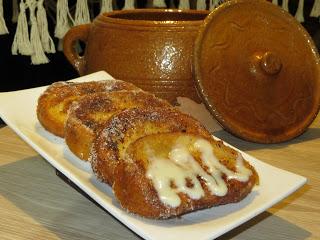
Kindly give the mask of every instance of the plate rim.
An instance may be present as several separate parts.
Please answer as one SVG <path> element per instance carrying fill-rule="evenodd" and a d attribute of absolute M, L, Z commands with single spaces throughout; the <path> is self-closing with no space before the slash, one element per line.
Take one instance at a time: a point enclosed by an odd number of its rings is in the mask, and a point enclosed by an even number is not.
<path fill-rule="evenodd" d="M 81 181 L 80 177 L 74 174 L 64 167 L 52 157 L 47 152 L 25 133 L 23 129 L 21 129 L 12 122 L 10 118 L 6 116 L 6 112 L 2 109 L 2 105 L 0 103 L 0 117 L 7 125 L 10 128 L 39 154 L 51 165 L 62 173 L 87 194 L 98 204 L 124 225 L 140 236 L 146 239 L 155 239 L 137 226 L 136 222 L 132 222 L 128 221 L 128 215 L 124 210 L 113 205 L 109 205 L 87 185 Z M 275 198 L 271 201 L 265 203 L 254 211 L 246 214 L 236 221 L 229 222 L 227 227 L 221 228 L 217 231 L 213 232 L 208 232 L 206 238 L 200 238 L 204 240 L 215 238 L 231 230 L 256 216 L 284 199 L 301 187 L 307 182 L 307 178 L 302 176 L 266 163 L 258 159 L 223 141 L 225 144 L 242 153 L 247 160 L 254 165 L 258 165 L 282 172 L 290 175 L 296 178 L 295 184 L 291 186 L 291 188 L 286 190 L 286 193 L 280 196 Z M 41 90 L 46 88 L 47 86 L 40 87 L 22 90 L 0 93 L 0 99 L 9 98 L 14 96 L 17 94 L 32 92 L 36 90 Z M 106 80 L 113 79 L 109 74 L 103 71 L 98 72 L 70 80 L 73 81 L 79 81 L 86 80 L 100 76 L 104 76 Z M 133 215 L 129 215 L 138 220 L 144 220 Z M 199 210 L 198 212 L 204 211 L 206 210 Z M 70 162 L 70 160 L 66 159 L 65 160 Z M 157 220 L 160 221 L 167 221 L 165 220 Z M 222 140 L 216 137 L 214 137 L 217 139 Z"/>

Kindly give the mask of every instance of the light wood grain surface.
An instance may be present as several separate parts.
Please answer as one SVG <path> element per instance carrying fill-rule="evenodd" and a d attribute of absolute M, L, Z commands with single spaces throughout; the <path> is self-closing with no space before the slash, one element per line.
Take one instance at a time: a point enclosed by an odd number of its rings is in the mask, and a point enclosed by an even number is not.
<path fill-rule="evenodd" d="M 115 219 L 61 180 L 50 165 L 24 142 L 8 127 L 1 127 L 0 132 L 0 239 L 69 239 L 138 239 L 140 238 Z M 272 208 L 237 228 L 220 237 L 219 240 L 234 239 L 257 239 L 265 240 L 274 239 L 287 240 L 320 239 L 320 115 L 306 132 L 295 139 L 285 143 L 268 145 L 249 143 L 232 136 L 224 131 L 216 132 L 217 136 L 244 151 L 265 162 L 275 166 L 308 177 L 308 182 L 302 188 Z"/>

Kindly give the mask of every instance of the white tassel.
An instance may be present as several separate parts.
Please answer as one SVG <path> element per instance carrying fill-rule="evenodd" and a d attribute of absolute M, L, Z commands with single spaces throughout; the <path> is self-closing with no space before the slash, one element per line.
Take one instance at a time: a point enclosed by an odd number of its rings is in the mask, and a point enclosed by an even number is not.
<path fill-rule="evenodd" d="M 165 1 L 163 0 L 153 0 L 153 7 L 162 8 L 166 8 L 167 7 Z"/>
<path fill-rule="evenodd" d="M 43 5 L 43 1 L 45 0 L 38 0 L 37 5 L 37 20 L 40 36 L 41 41 L 44 51 L 48 53 L 55 53 L 55 46 L 53 41 L 51 37 L 50 36 L 48 29 L 48 25 L 46 11 Z"/>
<path fill-rule="evenodd" d="M 276 5 L 278 5 L 278 0 L 272 0 L 272 3 Z"/>
<path fill-rule="evenodd" d="M 59 39 L 57 50 L 59 51 L 63 51 L 63 39 Z"/>
<path fill-rule="evenodd" d="M 17 23 L 19 12 L 18 4 L 17 0 L 12 0 L 12 16 L 11 20 L 13 23 Z"/>
<path fill-rule="evenodd" d="M 33 53 L 31 57 L 32 64 L 42 64 L 47 63 L 50 61 L 49 60 L 46 56 L 43 50 L 39 33 L 37 21 L 35 13 L 37 4 L 37 0 L 27 0 L 27 4 L 29 8 L 30 12 L 31 27 L 30 40 L 33 51 Z"/>
<path fill-rule="evenodd" d="M 71 26 L 70 25 L 69 20 L 73 20 L 70 18 L 69 19 L 70 15 L 68 5 L 68 1 L 66 0 L 58 0 L 57 3 L 56 19 L 55 36 L 56 37 L 60 39 L 64 39 L 63 38 L 68 30 L 69 30 Z"/>
<path fill-rule="evenodd" d="M 211 0 L 209 1 L 210 5 L 209 3 L 209 9 L 212 10 L 216 8 L 218 5 L 219 7 L 219 0 Z"/>
<path fill-rule="evenodd" d="M 189 0 L 180 0 L 179 3 L 179 4 L 178 8 L 181 9 L 190 9 L 190 5 Z"/>
<path fill-rule="evenodd" d="M 320 0 L 315 0 L 314 3 L 313 7 L 310 14 L 311 17 L 319 17 L 320 15 Z"/>
<path fill-rule="evenodd" d="M 7 34 L 9 33 L 7 28 L 6 25 L 3 13 L 3 2 L 4 1 L 0 0 L 0 35 Z"/>
<path fill-rule="evenodd" d="M 90 15 L 89 11 L 88 4 L 87 0 L 77 0 L 76 6 L 75 19 L 75 25 L 86 24 L 86 23 L 90 23 Z"/>
<path fill-rule="evenodd" d="M 288 1 L 290 0 L 283 0 L 282 3 L 282 7 L 285 11 L 289 12 Z"/>
<path fill-rule="evenodd" d="M 206 0 L 197 0 L 197 10 L 206 10 Z"/>
<path fill-rule="evenodd" d="M 132 9 L 136 8 L 134 6 L 134 0 L 125 0 L 125 4 L 123 8 L 123 10 Z"/>
<path fill-rule="evenodd" d="M 26 11 L 27 7 L 24 1 L 25 0 L 21 0 L 20 5 L 20 12 L 18 18 L 15 36 L 14 35 L 14 40 L 12 46 L 11 51 L 13 55 L 17 55 L 19 51 L 20 55 L 32 55 L 33 52 L 31 44 L 29 39 L 28 22 L 27 24 Z"/>
<path fill-rule="evenodd" d="M 304 22 L 304 14 L 303 16 L 304 10 L 304 0 L 299 0 L 299 2 L 298 7 L 296 12 L 295 17 L 299 22 Z"/>
<path fill-rule="evenodd" d="M 101 4 L 100 13 L 107 12 L 109 12 L 113 11 L 112 0 L 101 0 Z"/>

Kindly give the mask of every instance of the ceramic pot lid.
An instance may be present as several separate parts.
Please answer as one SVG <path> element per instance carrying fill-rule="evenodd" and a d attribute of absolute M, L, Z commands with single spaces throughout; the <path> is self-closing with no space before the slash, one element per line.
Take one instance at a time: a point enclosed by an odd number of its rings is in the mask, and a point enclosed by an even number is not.
<path fill-rule="evenodd" d="M 237 136 L 246 140 L 263 143 L 273 143 L 285 141 L 300 135 L 309 126 L 316 116 L 319 110 L 320 98 L 320 87 L 319 56 L 311 38 L 302 26 L 291 15 L 280 8 L 266 1 L 261 0 L 238 0 L 225 3 L 209 14 L 200 30 L 195 46 L 194 59 L 194 71 L 197 88 L 199 93 L 209 110 L 226 130 Z"/>

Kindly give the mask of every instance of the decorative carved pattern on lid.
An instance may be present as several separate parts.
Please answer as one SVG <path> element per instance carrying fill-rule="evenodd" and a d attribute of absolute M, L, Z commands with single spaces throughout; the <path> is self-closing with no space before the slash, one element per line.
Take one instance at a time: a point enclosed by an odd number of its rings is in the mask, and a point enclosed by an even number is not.
<path fill-rule="evenodd" d="M 265 143 L 272 143 L 285 141 L 300 135 L 311 123 L 319 111 L 320 99 L 319 56 L 311 38 L 301 25 L 289 14 L 280 8 L 266 1 L 254 0 L 235 0 L 222 5 L 215 10 L 206 18 L 196 42 L 194 61 L 195 65 L 195 76 L 198 90 L 210 111 L 225 128 L 233 134 L 250 141 Z"/>

